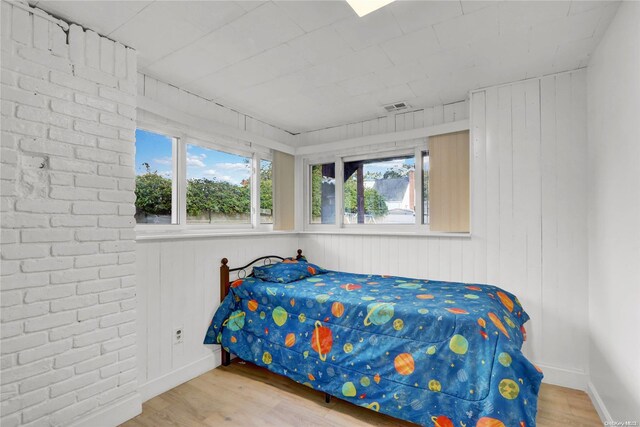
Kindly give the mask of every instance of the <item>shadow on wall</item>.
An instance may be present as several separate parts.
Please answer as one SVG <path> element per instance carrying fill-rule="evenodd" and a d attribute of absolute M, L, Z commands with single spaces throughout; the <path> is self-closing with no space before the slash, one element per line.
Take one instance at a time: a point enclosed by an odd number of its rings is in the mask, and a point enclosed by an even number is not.
<path fill-rule="evenodd" d="M 590 375 L 590 380 L 592 385 L 605 406 L 608 413 L 604 414 L 600 413 L 601 417 L 604 421 L 624 422 L 627 421 L 637 423 L 632 425 L 640 425 L 640 406 L 637 406 L 638 392 L 638 384 L 635 389 L 626 387 L 628 369 L 634 369 L 629 366 L 625 367 L 611 358 L 612 351 L 604 349 L 597 345 L 593 336 L 590 336 L 591 347 L 590 348 L 590 366 L 598 366 L 598 370 L 601 374 L 596 376 L 592 368 Z M 603 418 L 611 414 L 616 414 L 617 418 L 611 420 Z M 598 409 L 598 402 L 594 402 L 594 406 Z M 624 345 L 620 343 L 621 348 Z"/>

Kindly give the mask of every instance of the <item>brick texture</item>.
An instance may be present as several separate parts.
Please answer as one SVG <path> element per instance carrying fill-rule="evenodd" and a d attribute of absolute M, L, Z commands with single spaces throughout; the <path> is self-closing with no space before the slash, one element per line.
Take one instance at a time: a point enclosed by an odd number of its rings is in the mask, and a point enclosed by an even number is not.
<path fill-rule="evenodd" d="M 68 25 L 27 6 L 1 1 L 2 93 L 2 127 L 0 159 L 2 166 L 0 181 L 2 283 L 0 289 L 2 305 L 1 425 L 68 425 L 110 408 L 137 393 L 135 332 L 136 308 L 133 169 L 135 151 L 131 136 L 135 132 L 137 79 L 135 53 L 129 48 L 75 25 Z"/>

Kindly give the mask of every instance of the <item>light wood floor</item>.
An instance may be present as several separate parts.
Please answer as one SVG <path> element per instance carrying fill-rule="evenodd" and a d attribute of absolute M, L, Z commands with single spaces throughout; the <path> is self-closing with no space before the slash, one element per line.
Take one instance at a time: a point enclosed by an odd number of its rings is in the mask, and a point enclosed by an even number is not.
<path fill-rule="evenodd" d="M 143 403 L 143 413 L 124 424 L 125 427 L 202 426 L 343 426 L 416 426 L 332 397 L 330 404 L 324 403 L 324 394 L 251 364 L 234 362 L 228 367 L 217 368 Z M 591 426 L 603 426 L 588 396 L 583 392 L 556 386 L 543 384 L 540 392 L 538 418 L 538 427 Z"/>

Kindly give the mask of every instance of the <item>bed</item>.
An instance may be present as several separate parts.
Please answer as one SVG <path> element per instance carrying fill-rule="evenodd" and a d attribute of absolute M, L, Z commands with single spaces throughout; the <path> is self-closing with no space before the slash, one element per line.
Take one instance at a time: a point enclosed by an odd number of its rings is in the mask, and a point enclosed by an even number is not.
<path fill-rule="evenodd" d="M 229 364 L 230 352 L 238 357 L 313 388 L 361 406 L 422 425 L 441 427 L 535 427 L 538 392 L 543 373 L 523 356 L 521 348 L 526 335 L 524 325 L 528 316 L 514 295 L 495 286 L 424 280 L 393 276 L 356 274 L 325 270 L 307 261 L 299 249 L 297 257 L 265 256 L 239 268 L 229 268 L 227 259 L 223 259 L 221 269 L 221 303 L 213 318 L 205 339 L 205 344 L 220 344 L 222 348 L 222 364 Z M 238 279 L 229 281 L 229 273 L 237 273 Z"/>

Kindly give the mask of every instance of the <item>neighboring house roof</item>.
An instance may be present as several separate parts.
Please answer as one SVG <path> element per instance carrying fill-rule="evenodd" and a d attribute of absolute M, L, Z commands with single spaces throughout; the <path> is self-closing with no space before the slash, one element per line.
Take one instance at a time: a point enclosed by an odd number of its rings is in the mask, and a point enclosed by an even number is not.
<path fill-rule="evenodd" d="M 383 197 L 386 202 L 401 202 L 403 199 L 407 188 L 409 184 L 409 177 L 401 177 L 403 178 L 375 179 L 374 189 Z"/>

